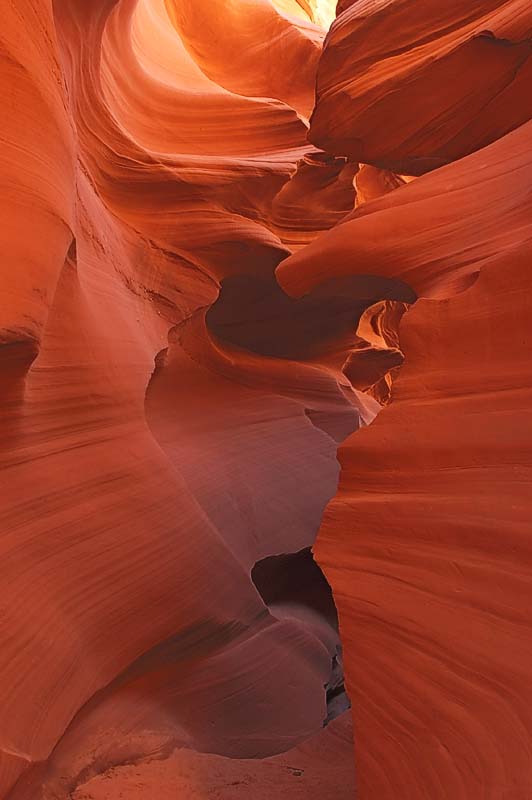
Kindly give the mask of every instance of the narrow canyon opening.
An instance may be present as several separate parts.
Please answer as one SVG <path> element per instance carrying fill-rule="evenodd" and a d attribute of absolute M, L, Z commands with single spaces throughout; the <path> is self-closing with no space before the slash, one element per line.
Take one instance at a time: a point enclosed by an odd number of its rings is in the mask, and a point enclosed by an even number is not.
<path fill-rule="evenodd" d="M 531 277 L 532 5 L 529 0 L 116 0 L 13 0 L 2 4 L 0 83 L 6 102 L 0 121 L 0 313 L 0 564 L 0 800 L 352 800 L 469 800 L 510 792 L 515 800 L 530 799 L 532 703 L 530 509 L 530 362 Z"/>
<path fill-rule="evenodd" d="M 327 714 L 324 720 L 324 726 L 351 707 L 344 683 L 342 649 L 338 626 L 338 617 L 331 588 L 318 564 L 313 557 L 311 548 L 305 548 L 296 553 L 278 555 L 265 558 L 256 563 L 251 572 L 252 580 L 271 613 L 280 618 L 291 617 L 302 620 L 316 629 L 317 634 L 332 653 L 330 678 L 324 686 L 327 706 Z"/>

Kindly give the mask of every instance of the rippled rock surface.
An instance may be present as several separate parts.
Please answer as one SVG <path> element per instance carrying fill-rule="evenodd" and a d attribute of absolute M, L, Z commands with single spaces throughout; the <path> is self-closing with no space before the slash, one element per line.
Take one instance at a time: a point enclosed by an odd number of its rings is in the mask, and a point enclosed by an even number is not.
<path fill-rule="evenodd" d="M 201 0 L 19 0 L 5 3 L 0 34 L 0 77 L 5 110 L 0 121 L 0 423 L 0 799 L 5 800 L 176 800 L 266 800 L 530 800 L 532 762 L 532 555 L 530 490 L 532 455 L 532 276 L 532 7 L 523 0 L 475 0 L 471 3 L 401 0 Z"/>

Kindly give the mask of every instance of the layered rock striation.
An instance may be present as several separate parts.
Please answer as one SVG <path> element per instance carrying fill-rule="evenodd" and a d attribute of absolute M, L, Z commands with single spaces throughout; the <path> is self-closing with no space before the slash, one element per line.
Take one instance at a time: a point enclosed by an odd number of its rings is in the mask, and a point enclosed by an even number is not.
<path fill-rule="evenodd" d="M 532 12 L 521 0 L 477 0 L 471 5 L 358 0 L 335 6 L 326 0 L 230 0 L 24 0 L 6 5 L 0 37 L 0 80 L 6 104 L 0 126 L 2 286 L 0 325 L 1 610 L 0 624 L 0 797 L 6 800 L 98 800 L 127 797 L 351 797 L 355 793 L 348 695 L 353 702 L 357 798 L 528 799 L 532 721 L 527 711 L 532 655 L 527 609 L 532 586 L 528 537 L 530 465 L 529 266 L 532 245 L 530 64 Z"/>

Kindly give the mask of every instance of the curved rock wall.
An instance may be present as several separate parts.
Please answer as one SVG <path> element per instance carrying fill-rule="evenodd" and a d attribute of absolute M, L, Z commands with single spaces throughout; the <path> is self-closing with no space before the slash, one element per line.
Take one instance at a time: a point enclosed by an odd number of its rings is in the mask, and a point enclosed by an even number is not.
<path fill-rule="evenodd" d="M 527 710 L 532 659 L 527 612 L 531 585 L 527 522 L 530 469 L 529 315 L 531 241 L 530 8 L 519 0 L 478 0 L 469 6 L 407 0 L 359 0 L 335 7 L 329 0 L 18 0 L 4 9 L 0 51 L 4 112 L 0 125 L 2 284 L 0 327 L 0 520 L 0 797 L 11 800 L 141 797 L 272 797 L 296 798 L 352 797 L 354 791 L 350 715 L 336 699 L 345 678 L 354 709 L 357 798 L 528 799 L 532 721 Z M 340 624 L 310 551 L 320 530 L 314 552 L 333 590 Z"/>

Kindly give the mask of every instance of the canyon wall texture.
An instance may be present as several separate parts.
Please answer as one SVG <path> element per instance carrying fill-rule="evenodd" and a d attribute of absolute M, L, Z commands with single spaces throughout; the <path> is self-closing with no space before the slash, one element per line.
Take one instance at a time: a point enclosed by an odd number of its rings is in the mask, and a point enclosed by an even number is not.
<path fill-rule="evenodd" d="M 0 282 L 0 799 L 69 800 L 254 798 L 362 800 L 529 800 L 532 793 L 532 555 L 530 486 L 532 475 L 532 8 L 527 0 L 351 0 L 104 0 L 6 0 L 0 31 L 0 80 L 5 104 L 0 126 Z"/>

